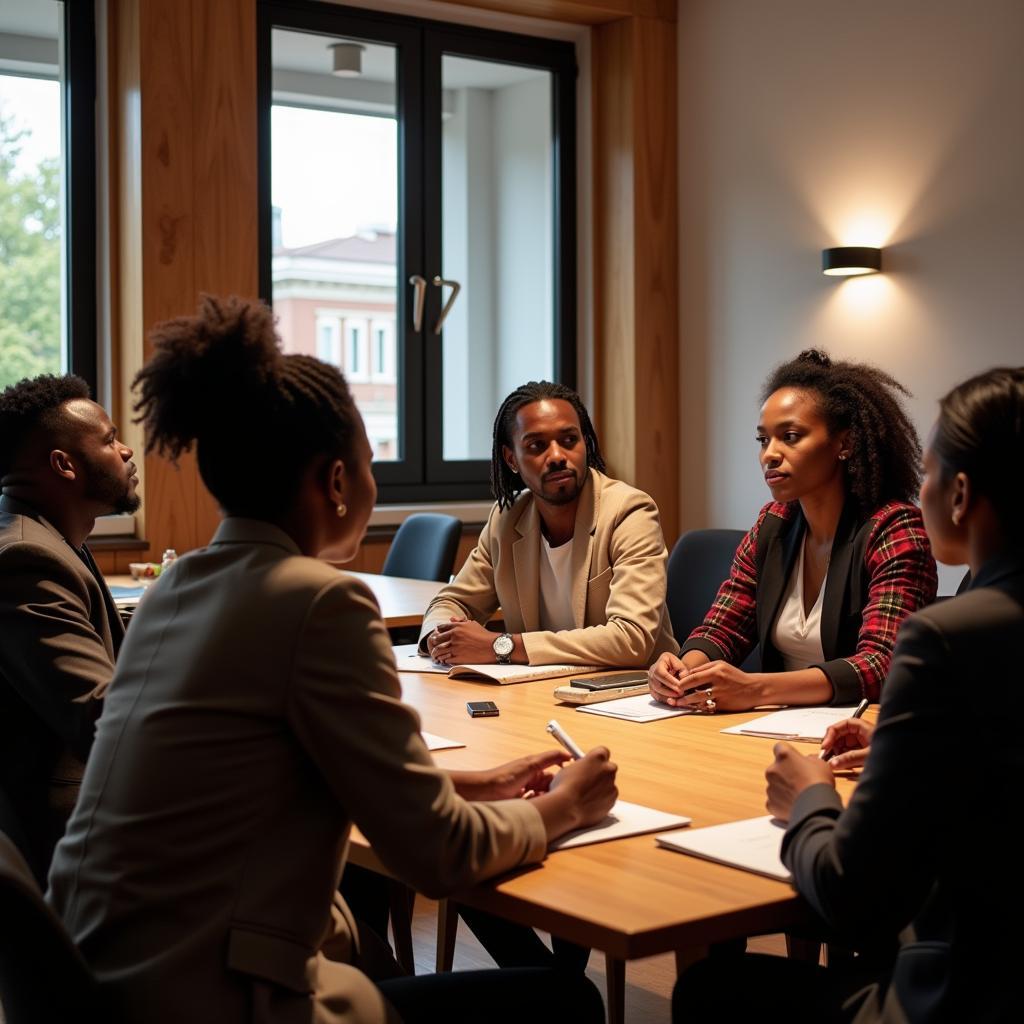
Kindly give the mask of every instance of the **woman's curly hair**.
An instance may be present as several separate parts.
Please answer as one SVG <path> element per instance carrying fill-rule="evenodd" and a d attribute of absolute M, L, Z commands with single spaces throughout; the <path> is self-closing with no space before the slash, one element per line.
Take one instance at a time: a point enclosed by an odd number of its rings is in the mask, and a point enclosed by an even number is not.
<path fill-rule="evenodd" d="M 867 513 L 890 501 L 912 501 L 916 499 L 921 475 L 921 447 L 917 432 L 903 407 L 900 396 L 910 396 L 909 392 L 891 376 L 877 368 L 866 364 L 832 360 L 823 352 L 812 349 L 777 367 L 768 377 L 762 391 L 762 402 L 779 389 L 788 387 L 814 393 L 830 435 L 846 430 L 850 431 L 850 453 L 846 465 L 848 491 Z"/>

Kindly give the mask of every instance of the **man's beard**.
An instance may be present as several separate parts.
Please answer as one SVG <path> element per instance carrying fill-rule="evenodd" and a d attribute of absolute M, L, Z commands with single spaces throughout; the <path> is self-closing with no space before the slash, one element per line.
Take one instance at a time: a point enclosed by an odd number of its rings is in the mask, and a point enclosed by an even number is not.
<path fill-rule="evenodd" d="M 130 480 L 113 476 L 99 469 L 93 464 L 87 462 L 88 482 L 85 492 L 86 498 L 109 507 L 112 513 L 134 513 L 141 505 L 141 497 L 132 491 Z"/>
<path fill-rule="evenodd" d="M 561 486 L 568 488 L 560 492 L 550 493 L 543 490 L 539 497 L 550 505 L 559 506 L 570 504 L 578 498 L 582 488 L 580 484 L 578 475 L 574 473 L 574 478 L 571 486 L 567 484 Z M 542 477 L 542 489 L 545 482 Z M 565 472 L 565 470 L 561 470 L 558 472 Z"/>

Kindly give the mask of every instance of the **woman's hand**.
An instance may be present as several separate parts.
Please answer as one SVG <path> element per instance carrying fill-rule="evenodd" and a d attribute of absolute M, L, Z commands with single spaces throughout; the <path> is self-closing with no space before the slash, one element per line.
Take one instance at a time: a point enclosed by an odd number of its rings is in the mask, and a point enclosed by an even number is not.
<path fill-rule="evenodd" d="M 774 745 L 775 761 L 766 769 L 767 789 L 766 809 L 776 818 L 783 821 L 789 821 L 795 799 L 807 788 L 820 782 L 835 787 L 835 780 L 830 766 L 815 755 L 803 755 L 788 743 L 780 742 Z"/>
<path fill-rule="evenodd" d="M 449 772 L 458 794 L 469 800 L 491 800 L 512 799 L 525 796 L 528 792 L 543 793 L 549 790 L 555 774 L 547 770 L 561 765 L 570 759 L 570 755 L 561 749 L 552 749 L 541 753 L 526 756 L 488 770 Z"/>
<path fill-rule="evenodd" d="M 747 673 L 725 661 L 715 660 L 692 670 L 681 680 L 686 692 L 668 703 L 702 712 L 719 711 L 744 711 L 765 703 L 761 677 L 757 674 Z"/>
<path fill-rule="evenodd" d="M 828 765 L 834 771 L 843 771 L 862 766 L 866 761 L 874 728 L 863 720 L 850 718 L 837 723 L 827 728 L 820 750 L 831 755 Z"/>
<path fill-rule="evenodd" d="M 496 658 L 492 643 L 498 636 L 475 621 L 454 618 L 447 623 L 440 623 L 427 637 L 427 647 L 432 659 L 437 663 L 450 665 L 496 663 Z"/>
<path fill-rule="evenodd" d="M 682 678 L 688 675 L 689 669 L 679 657 L 666 651 L 650 668 L 648 674 L 649 688 L 653 697 L 657 700 L 674 706 L 676 701 L 683 689 Z"/>
<path fill-rule="evenodd" d="M 570 831 L 599 823 L 607 816 L 619 795 L 615 782 L 617 767 L 610 759 L 609 751 L 604 747 L 595 747 L 584 758 L 570 762 L 554 776 L 549 790 L 532 801 L 541 814 L 549 841 L 557 838 Z"/>

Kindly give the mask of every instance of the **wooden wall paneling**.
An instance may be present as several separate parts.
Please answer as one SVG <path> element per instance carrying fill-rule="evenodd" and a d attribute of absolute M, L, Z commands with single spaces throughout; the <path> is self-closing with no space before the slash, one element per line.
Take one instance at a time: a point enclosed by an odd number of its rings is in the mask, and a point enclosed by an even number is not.
<path fill-rule="evenodd" d="M 193 43 L 192 50 L 192 118 L 194 139 L 193 176 L 194 304 L 200 292 L 257 299 L 259 293 L 258 240 L 256 29 L 256 5 L 254 0 L 217 0 L 192 0 Z M 217 504 L 196 475 L 194 516 L 191 528 L 196 545 L 205 544 L 214 533 L 221 518 Z"/>
<path fill-rule="evenodd" d="M 634 17 L 596 26 L 592 33 L 594 174 L 594 344 L 598 426 L 611 471 L 651 494 L 658 503 L 667 542 L 672 545 L 678 531 L 678 429 L 677 182 L 675 71 L 675 33 L 658 19 Z"/>
<path fill-rule="evenodd" d="M 635 448 L 635 484 L 656 497 L 668 543 L 672 544 L 678 534 L 680 465 L 678 407 L 679 328 L 678 301 L 678 246 L 676 36 L 660 21 L 640 16 L 633 19 L 633 64 L 634 240 L 634 370 L 636 390 L 633 436 Z"/>
<path fill-rule="evenodd" d="M 137 0 L 140 12 L 139 26 L 141 66 L 142 274 L 142 321 L 145 332 L 159 321 L 191 311 L 194 307 L 193 185 L 194 135 L 193 131 L 192 22 L 188 6 L 169 0 Z M 156 561 L 167 546 L 186 551 L 198 543 L 192 519 L 198 487 L 193 458 L 184 455 L 177 467 L 153 454 L 145 457 L 144 534 L 151 544 L 149 557 Z M 143 360 L 152 354 L 147 341 L 143 348 Z"/>

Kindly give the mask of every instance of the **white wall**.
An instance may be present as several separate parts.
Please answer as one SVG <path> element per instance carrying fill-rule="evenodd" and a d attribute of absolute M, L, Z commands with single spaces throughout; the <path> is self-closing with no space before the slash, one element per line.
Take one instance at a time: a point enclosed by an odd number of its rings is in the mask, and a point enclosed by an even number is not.
<path fill-rule="evenodd" d="M 768 495 L 758 470 L 753 438 L 760 384 L 771 366 L 808 346 L 881 365 L 914 392 L 909 409 L 923 435 L 933 419 L 936 399 L 958 381 L 993 364 L 1024 363 L 1024 60 L 1024 2 L 1009 0 L 679 0 L 681 388 L 684 526 L 746 527 Z M 820 249 L 842 244 L 882 245 L 884 274 L 840 282 L 820 274 Z M 940 590 L 961 575 L 949 572 Z"/>

